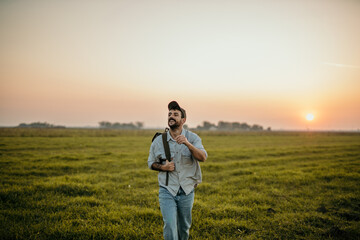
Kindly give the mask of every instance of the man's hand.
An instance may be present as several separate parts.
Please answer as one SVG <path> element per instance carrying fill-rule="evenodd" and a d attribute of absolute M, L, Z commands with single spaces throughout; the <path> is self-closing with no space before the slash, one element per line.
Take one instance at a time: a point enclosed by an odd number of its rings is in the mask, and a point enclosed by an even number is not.
<path fill-rule="evenodd" d="M 198 149 L 188 141 L 188 140 L 184 135 L 180 135 L 175 138 L 175 139 L 178 144 L 185 144 L 188 148 L 193 156 L 199 161 L 204 162 L 206 160 L 206 156 L 205 152 L 199 149 Z"/>
<path fill-rule="evenodd" d="M 180 135 L 176 137 L 175 140 L 178 144 L 184 144 L 188 146 L 189 143 L 187 139 L 184 135 Z"/>
<path fill-rule="evenodd" d="M 164 166 L 163 164 L 162 167 L 161 167 L 163 171 L 167 171 L 171 172 L 175 170 L 175 166 L 174 162 L 169 162 L 167 159 Z"/>

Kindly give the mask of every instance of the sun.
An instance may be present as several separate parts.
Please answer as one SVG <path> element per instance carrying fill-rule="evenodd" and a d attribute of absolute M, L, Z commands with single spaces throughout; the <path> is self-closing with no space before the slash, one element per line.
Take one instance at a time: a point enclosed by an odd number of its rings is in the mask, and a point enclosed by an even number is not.
<path fill-rule="evenodd" d="M 314 115 L 310 113 L 306 115 L 306 118 L 308 121 L 312 121 L 314 119 Z"/>

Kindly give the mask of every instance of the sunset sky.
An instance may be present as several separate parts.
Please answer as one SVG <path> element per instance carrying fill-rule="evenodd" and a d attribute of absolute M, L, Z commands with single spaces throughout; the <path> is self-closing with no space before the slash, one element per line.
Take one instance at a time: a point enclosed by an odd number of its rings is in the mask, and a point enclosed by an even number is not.
<path fill-rule="evenodd" d="M 187 125 L 194 128 L 205 120 L 215 123 L 219 121 L 245 122 L 283 130 L 360 130 L 360 0 L 230 0 L 126 1 L 0 1 L 0 126 L 10 126 L 38 121 L 67 126 L 97 126 L 99 121 L 119 122 L 124 123 L 140 121 L 147 127 L 165 127 L 167 123 L 167 105 L 172 99 L 177 101 L 188 113 Z M 314 118 L 311 122 L 305 118 L 312 113 Z"/>

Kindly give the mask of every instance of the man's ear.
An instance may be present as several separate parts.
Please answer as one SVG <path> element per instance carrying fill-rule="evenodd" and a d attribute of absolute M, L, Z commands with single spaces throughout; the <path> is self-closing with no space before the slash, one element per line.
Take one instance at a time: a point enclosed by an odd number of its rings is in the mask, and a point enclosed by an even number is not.
<path fill-rule="evenodd" d="M 181 121 L 183 125 L 186 121 L 186 118 L 182 118 Z"/>

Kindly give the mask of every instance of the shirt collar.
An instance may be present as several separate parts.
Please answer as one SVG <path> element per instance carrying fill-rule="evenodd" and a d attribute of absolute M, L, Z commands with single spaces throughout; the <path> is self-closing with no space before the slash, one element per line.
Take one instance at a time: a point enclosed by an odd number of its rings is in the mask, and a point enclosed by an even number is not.
<path fill-rule="evenodd" d="M 175 141 L 172 137 L 170 133 L 170 129 L 167 133 L 167 141 L 171 140 Z M 186 134 L 185 130 L 186 131 L 184 128 L 184 126 L 180 135 L 184 135 L 185 137 L 185 132 Z"/>

